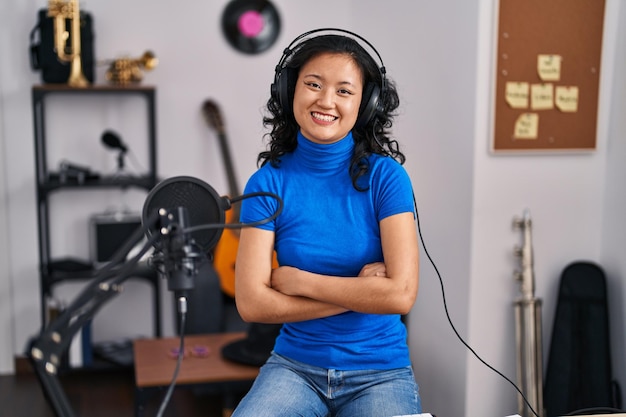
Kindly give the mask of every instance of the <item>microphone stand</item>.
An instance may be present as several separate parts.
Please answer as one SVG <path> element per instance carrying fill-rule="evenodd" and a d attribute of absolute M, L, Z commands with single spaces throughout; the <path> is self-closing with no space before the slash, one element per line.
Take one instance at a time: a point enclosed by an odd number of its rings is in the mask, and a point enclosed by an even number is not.
<path fill-rule="evenodd" d="M 57 376 L 63 354 L 68 348 L 73 338 L 87 322 L 93 318 L 103 305 L 122 291 L 121 284 L 132 276 L 135 266 L 157 240 L 165 238 L 164 253 L 171 259 L 176 256 L 177 250 L 171 250 L 172 242 L 181 242 L 178 238 L 182 232 L 182 228 L 173 227 L 169 228 L 161 227 L 159 232 L 149 237 L 147 242 L 135 256 L 124 263 L 124 260 L 130 251 L 140 242 L 144 235 L 143 228 L 139 227 L 116 253 L 110 263 L 98 270 L 93 281 L 89 283 L 60 315 L 48 324 L 36 338 L 30 343 L 29 358 L 36 373 L 45 395 L 58 417 L 74 417 L 75 415 Z M 173 218 L 163 209 L 154 213 L 147 221 L 147 225 L 156 225 L 159 218 Z M 171 272 L 170 267 L 166 262 L 165 267 L 165 273 Z M 185 290 L 190 289 L 189 284 Z"/>
<path fill-rule="evenodd" d="M 120 150 L 117 158 L 118 166 L 118 170 L 119 172 L 123 172 L 125 167 L 125 162 L 124 157 L 125 159 L 126 151 L 124 150 Z"/>
<path fill-rule="evenodd" d="M 264 224 L 274 219 L 282 212 L 283 202 L 279 196 L 266 192 L 256 192 L 228 200 L 228 207 L 219 206 L 221 210 L 230 208 L 230 204 L 247 198 L 265 196 L 275 198 L 279 204 L 276 212 L 268 218 L 246 224 L 240 223 L 227 225 L 222 223 L 217 223 L 187 227 L 188 219 L 187 208 L 178 206 L 173 212 L 156 206 L 151 214 L 143 216 L 143 223 L 114 255 L 112 260 L 102 268 L 96 271 L 94 278 L 70 304 L 65 311 L 49 323 L 31 343 L 29 347 L 29 358 L 44 392 L 57 417 L 76 417 L 57 377 L 63 353 L 67 350 L 73 338 L 104 304 L 121 292 L 121 284 L 132 276 L 136 265 L 152 245 L 157 251 L 151 258 L 152 265 L 156 267 L 158 273 L 167 277 L 169 290 L 174 292 L 178 303 L 178 308 L 183 318 L 187 307 L 187 296 L 194 286 L 194 279 L 198 271 L 197 259 L 208 258 L 208 249 L 200 247 L 191 236 L 195 232 L 207 229 L 216 229 L 250 227 Z M 151 192 L 144 206 L 144 214 L 148 210 L 150 201 L 154 198 L 156 192 L 173 182 L 169 181 L 156 186 Z M 140 242 L 144 235 L 144 230 L 148 241 L 134 257 L 125 261 L 130 251 Z M 204 184 L 205 191 L 212 190 L 208 184 Z M 173 380 L 168 395 L 174 386 Z M 119 159 L 123 161 L 123 153 Z M 184 329 L 184 321 L 180 328 Z M 183 181 L 190 181 L 183 177 Z"/>

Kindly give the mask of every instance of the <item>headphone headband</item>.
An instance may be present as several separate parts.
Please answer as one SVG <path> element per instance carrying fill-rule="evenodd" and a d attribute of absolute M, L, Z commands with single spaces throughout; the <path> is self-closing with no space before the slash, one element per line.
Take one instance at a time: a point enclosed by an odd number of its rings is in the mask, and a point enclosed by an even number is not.
<path fill-rule="evenodd" d="M 284 49 L 283 54 L 276 68 L 282 69 L 284 64 L 287 59 L 293 52 L 294 45 L 299 44 L 302 39 L 310 37 L 321 32 L 338 32 L 343 34 L 347 34 L 366 44 L 378 59 L 380 65 L 378 68 L 381 74 L 381 78 L 384 82 L 386 74 L 386 70 L 384 63 L 380 54 L 371 42 L 356 33 L 344 29 L 336 28 L 318 28 L 305 32 L 297 37 Z"/>
<path fill-rule="evenodd" d="M 275 68 L 275 73 L 274 82 L 271 87 L 271 94 L 280 104 L 283 109 L 284 114 L 292 114 L 291 105 L 292 98 L 289 91 L 290 85 L 294 85 L 298 75 L 293 71 L 285 67 L 290 56 L 297 50 L 300 45 L 313 38 L 319 36 L 320 32 L 336 32 L 344 36 L 348 35 L 360 43 L 361 47 L 366 46 L 372 51 L 368 53 L 374 61 L 378 60 L 377 67 L 380 75 L 381 85 L 379 86 L 371 82 L 364 86 L 362 101 L 358 119 L 355 125 L 357 127 L 362 127 L 375 117 L 377 112 L 382 112 L 382 98 L 386 91 L 386 69 L 381 56 L 374 46 L 367 40 L 361 36 L 355 33 L 344 29 L 336 28 L 318 28 L 304 33 L 295 38 L 284 50 L 282 55 L 278 63 Z"/>

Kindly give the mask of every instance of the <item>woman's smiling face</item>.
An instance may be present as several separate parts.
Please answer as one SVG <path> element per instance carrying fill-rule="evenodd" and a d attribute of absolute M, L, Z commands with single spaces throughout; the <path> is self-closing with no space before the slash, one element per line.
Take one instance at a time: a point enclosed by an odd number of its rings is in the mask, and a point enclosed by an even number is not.
<path fill-rule="evenodd" d="M 354 126 L 357 119 L 363 91 L 363 73 L 349 54 L 323 53 L 309 60 L 300 70 L 297 81 L 294 95 L 293 108 L 294 115 L 303 135 L 308 139 L 317 143 L 332 143 L 340 140 L 346 136 Z"/>

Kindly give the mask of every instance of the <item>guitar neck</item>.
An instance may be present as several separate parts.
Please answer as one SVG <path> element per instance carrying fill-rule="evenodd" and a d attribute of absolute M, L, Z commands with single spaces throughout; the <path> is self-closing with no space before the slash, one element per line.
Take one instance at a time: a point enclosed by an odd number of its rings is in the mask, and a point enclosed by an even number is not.
<path fill-rule="evenodd" d="M 227 179 L 228 183 L 229 195 L 232 197 L 240 195 L 239 188 L 230 152 L 227 139 L 224 133 L 220 132 L 218 134 L 222 152 L 222 157 L 224 162 Z"/>
<path fill-rule="evenodd" d="M 229 146 L 224 127 L 224 123 L 218 106 L 213 100 L 206 100 L 202 107 L 204 115 L 209 125 L 217 135 L 228 182 L 229 196 L 232 198 L 240 195 L 239 187 L 237 181 Z M 238 218 L 238 205 L 236 205 L 233 210 L 236 218 Z"/>

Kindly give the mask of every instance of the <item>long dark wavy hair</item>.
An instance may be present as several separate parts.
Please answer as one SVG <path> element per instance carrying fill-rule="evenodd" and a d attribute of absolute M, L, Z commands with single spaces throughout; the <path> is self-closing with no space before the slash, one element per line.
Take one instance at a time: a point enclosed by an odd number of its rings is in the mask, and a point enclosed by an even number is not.
<path fill-rule="evenodd" d="M 352 58 L 363 74 L 363 85 L 373 82 L 382 90 L 379 99 L 379 109 L 371 119 L 361 126 L 356 126 L 351 130 L 355 144 L 350 166 L 350 174 L 353 185 L 357 190 L 364 190 L 357 185 L 358 178 L 366 174 L 369 167 L 367 157 L 373 154 L 389 155 L 403 165 L 405 157 L 399 148 L 398 142 L 390 137 L 392 122 L 399 104 L 399 98 L 394 83 L 382 74 L 375 60 L 355 39 L 343 35 L 327 34 L 306 39 L 296 46 L 283 66 L 283 71 L 291 71 L 288 88 L 289 102 L 285 105 L 292 106 L 298 71 L 310 60 L 324 53 L 343 54 Z M 267 114 L 263 119 L 263 125 L 272 130 L 264 136 L 269 137 L 268 150 L 261 152 L 256 162 L 261 166 L 269 162 L 274 166 L 278 166 L 282 155 L 294 151 L 297 145 L 297 133 L 299 129 L 292 111 L 285 111 L 277 95 L 273 94 L 267 102 Z"/>

